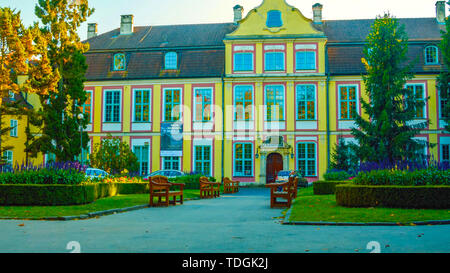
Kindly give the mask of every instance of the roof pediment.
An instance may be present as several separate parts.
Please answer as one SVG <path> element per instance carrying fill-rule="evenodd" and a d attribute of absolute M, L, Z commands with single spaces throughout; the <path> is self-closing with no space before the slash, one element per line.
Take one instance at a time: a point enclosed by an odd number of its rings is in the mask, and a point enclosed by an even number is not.
<path fill-rule="evenodd" d="M 227 34 L 225 39 L 249 38 L 265 37 L 269 36 L 276 37 L 284 37 L 288 36 L 303 37 L 324 37 L 324 33 L 313 26 L 312 20 L 307 18 L 296 8 L 287 4 L 284 0 L 264 0 L 262 4 L 249 12 L 246 17 L 239 22 L 239 26 L 234 32 Z"/>

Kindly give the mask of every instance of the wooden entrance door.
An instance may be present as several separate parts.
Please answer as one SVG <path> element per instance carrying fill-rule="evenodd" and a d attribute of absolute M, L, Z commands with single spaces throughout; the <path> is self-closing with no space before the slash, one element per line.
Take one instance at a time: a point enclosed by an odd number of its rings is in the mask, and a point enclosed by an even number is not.
<path fill-rule="evenodd" d="M 282 155 L 277 153 L 274 153 L 269 155 L 267 159 L 266 170 L 266 182 L 267 184 L 274 183 L 277 175 L 279 171 L 283 170 L 283 160 Z"/>

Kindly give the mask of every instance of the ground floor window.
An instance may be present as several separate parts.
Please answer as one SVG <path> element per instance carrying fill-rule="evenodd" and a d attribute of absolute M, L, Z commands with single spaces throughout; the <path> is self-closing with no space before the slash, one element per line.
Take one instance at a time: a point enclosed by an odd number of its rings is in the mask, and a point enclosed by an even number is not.
<path fill-rule="evenodd" d="M 147 145 L 145 146 L 134 146 L 134 152 L 137 158 L 138 158 L 139 168 L 139 173 L 141 176 L 145 176 L 148 175 L 149 171 L 149 146 Z"/>
<path fill-rule="evenodd" d="M 211 146 L 195 146 L 195 161 L 194 165 L 195 167 L 195 171 L 202 174 L 203 175 L 207 176 L 211 176 Z"/>
<path fill-rule="evenodd" d="M 445 145 L 441 145 L 441 161 L 444 162 L 450 163 L 450 144 L 443 144 Z"/>
<path fill-rule="evenodd" d="M 163 157 L 163 169 L 166 170 L 180 170 L 180 157 Z"/>
<path fill-rule="evenodd" d="M 234 176 L 237 177 L 252 177 L 253 175 L 253 144 L 251 143 L 235 143 L 234 146 Z"/>
<path fill-rule="evenodd" d="M 297 147 L 298 163 L 297 165 L 303 176 L 310 177 L 312 177 L 317 176 L 316 167 L 316 143 L 298 143 Z"/>

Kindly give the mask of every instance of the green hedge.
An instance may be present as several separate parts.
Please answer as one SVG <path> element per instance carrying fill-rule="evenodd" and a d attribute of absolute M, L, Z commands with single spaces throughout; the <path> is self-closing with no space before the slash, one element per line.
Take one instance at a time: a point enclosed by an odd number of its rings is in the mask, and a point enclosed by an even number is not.
<path fill-rule="evenodd" d="M 13 206 L 13 205 L 50 206 L 81 205 L 91 203 L 100 198 L 111 197 L 121 194 L 141 194 L 149 192 L 148 183 L 97 183 L 99 184 L 75 185 L 0 185 L 0 205 Z"/>
<path fill-rule="evenodd" d="M 83 183 L 86 179 L 84 173 L 71 169 L 68 170 L 64 169 L 42 169 L 38 170 L 30 170 L 11 173 L 7 172 L 3 173 L 0 173 L 0 185 L 9 185 L 13 184 L 18 185 L 47 185 L 51 184 L 56 185 L 79 185 Z"/>
<path fill-rule="evenodd" d="M 336 188 L 336 200 L 338 205 L 346 207 L 381 207 L 400 208 L 423 209 L 450 209 L 450 186 L 375 186 L 353 185 L 338 185 Z"/>
<path fill-rule="evenodd" d="M 349 182 L 351 181 L 318 181 L 313 183 L 313 191 L 315 195 L 330 195 L 335 194 L 336 185 L 345 184 L 351 183 Z"/>
<path fill-rule="evenodd" d="M 363 185 L 372 185 L 379 186 L 383 185 L 402 186 L 422 186 L 441 185 L 445 185 L 450 186 L 450 170 L 443 170 L 445 171 L 430 168 L 430 169 L 410 171 L 392 170 L 376 170 L 369 172 L 360 172 L 354 180 L 354 184 Z"/>

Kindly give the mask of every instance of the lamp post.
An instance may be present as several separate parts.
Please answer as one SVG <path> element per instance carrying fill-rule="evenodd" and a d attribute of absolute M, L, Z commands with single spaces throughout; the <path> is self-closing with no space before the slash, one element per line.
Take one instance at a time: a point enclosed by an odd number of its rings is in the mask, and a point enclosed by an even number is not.
<path fill-rule="evenodd" d="M 80 129 L 80 143 L 81 157 L 80 161 L 82 166 L 84 164 L 83 159 L 84 159 L 83 154 L 83 130 L 82 121 L 84 118 L 84 116 L 81 112 L 78 116 L 79 123 Z"/>

